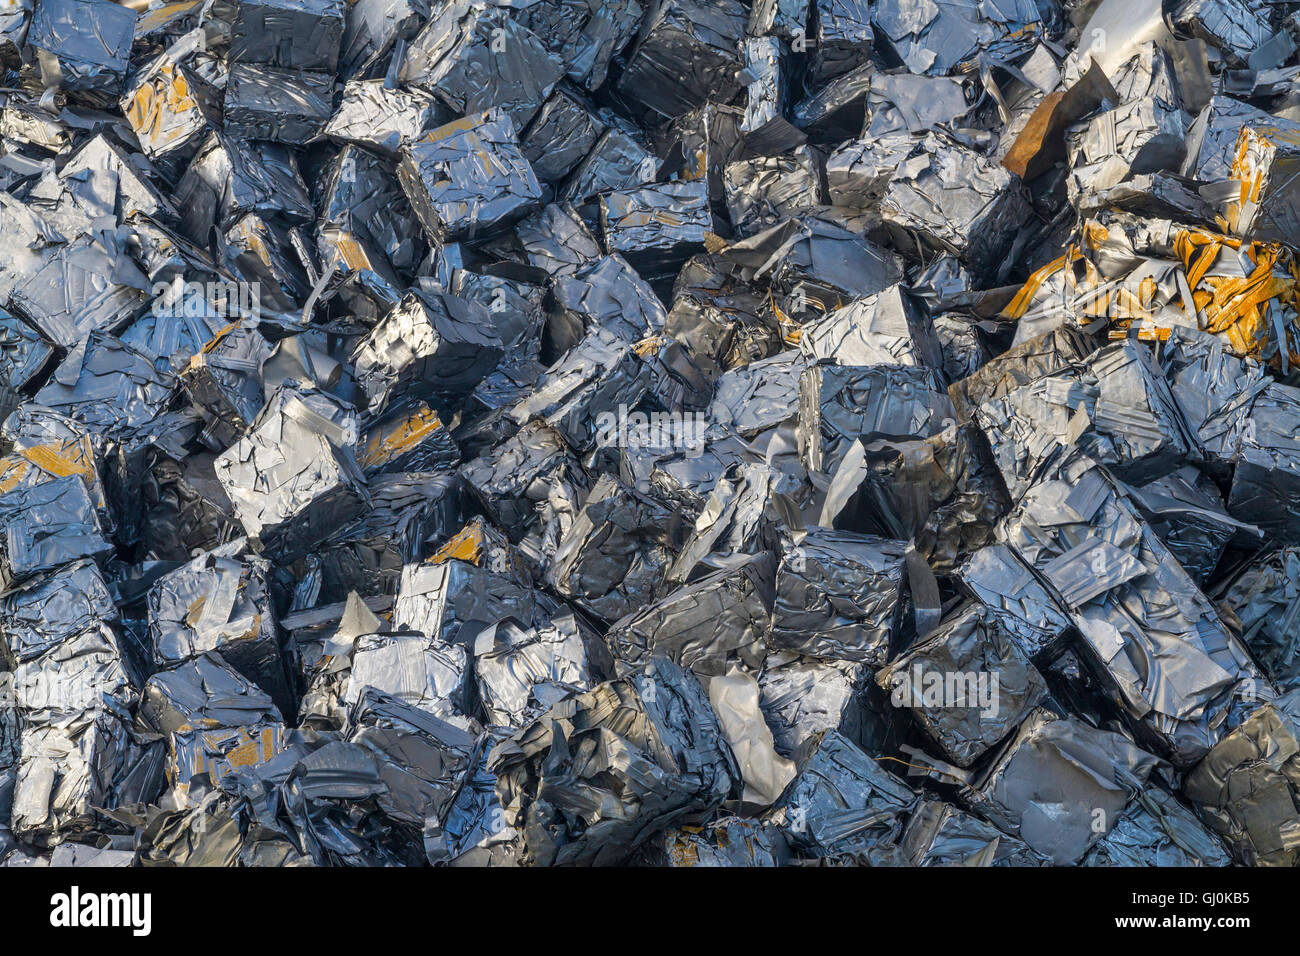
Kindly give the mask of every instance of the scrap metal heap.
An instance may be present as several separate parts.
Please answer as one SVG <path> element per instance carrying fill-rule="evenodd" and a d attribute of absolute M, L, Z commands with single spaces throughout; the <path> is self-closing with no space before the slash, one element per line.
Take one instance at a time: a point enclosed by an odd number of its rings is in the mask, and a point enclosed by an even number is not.
<path fill-rule="evenodd" d="M 1274 866 L 1300 864 L 1300 25 L 1300 2 L 1108 0 L 203 0 L 123 5 L 105 0 L 17 0 L 0 21 L 0 865 Z"/>

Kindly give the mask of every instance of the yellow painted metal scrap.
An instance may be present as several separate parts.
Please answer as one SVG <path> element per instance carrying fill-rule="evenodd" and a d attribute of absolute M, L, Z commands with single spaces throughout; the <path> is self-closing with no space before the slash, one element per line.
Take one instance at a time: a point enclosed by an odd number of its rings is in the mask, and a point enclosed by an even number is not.
<path fill-rule="evenodd" d="M 81 476 L 88 487 L 93 487 L 96 477 L 93 449 L 87 436 L 80 438 L 40 445 L 20 450 L 0 460 L 0 494 L 5 494 L 24 484 L 39 484 L 48 476 L 54 477 Z"/>
<path fill-rule="evenodd" d="M 442 425 L 435 411 L 423 404 L 389 431 L 378 433 L 369 440 L 360 457 L 360 464 L 367 469 L 388 462 L 416 446 Z"/>
<path fill-rule="evenodd" d="M 1181 228 L 1173 235 L 1174 267 L 1181 265 L 1202 330 L 1221 336 L 1235 355 L 1270 359 L 1281 366 L 1280 348 L 1285 347 L 1289 365 L 1300 361 L 1300 270 L 1295 256 L 1284 244 L 1249 241 L 1196 228 Z M 1005 318 L 1019 320 L 1043 308 L 1063 307 L 1077 323 L 1104 317 L 1116 330 L 1126 330 L 1133 321 L 1148 323 L 1165 303 L 1160 301 L 1160 287 L 1153 275 L 1104 277 L 1087 253 L 1096 253 L 1110 236 L 1105 226 L 1091 220 L 1082 228 L 1081 247 L 1071 246 L 1064 255 L 1033 272 L 1002 313 Z M 1224 253 L 1231 253 L 1234 260 L 1228 268 L 1215 268 Z M 1148 337 L 1166 338 L 1169 330 L 1144 328 Z M 1287 342 L 1275 343 L 1278 327 L 1284 330 Z M 1243 276 L 1238 261 L 1248 264 L 1250 270 Z"/>
<path fill-rule="evenodd" d="M 1281 309 L 1290 314 L 1284 325 L 1287 342 L 1276 344 L 1279 350 L 1285 347 L 1290 364 L 1300 362 L 1296 328 L 1300 275 L 1294 255 L 1284 246 L 1274 243 L 1252 242 L 1193 229 L 1179 230 L 1175 240 L 1175 250 L 1186 271 L 1196 307 L 1204 317 L 1202 327 L 1206 331 L 1223 336 L 1236 355 L 1260 357 L 1273 353 L 1274 328 L 1268 314 L 1271 308 Z M 1232 250 L 1254 265 L 1248 275 L 1217 275 L 1210 271 L 1224 249 Z"/>

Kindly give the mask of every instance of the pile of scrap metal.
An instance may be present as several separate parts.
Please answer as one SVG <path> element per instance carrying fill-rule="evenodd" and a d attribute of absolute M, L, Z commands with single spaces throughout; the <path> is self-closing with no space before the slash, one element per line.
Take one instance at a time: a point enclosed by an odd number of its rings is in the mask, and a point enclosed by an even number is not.
<path fill-rule="evenodd" d="M 138 9 L 105 0 L 16 0 L 0 18 L 0 865 L 1254 866 L 1300 864 L 1300 94 L 1300 5 L 1252 0 L 751 0 L 179 0 Z"/>

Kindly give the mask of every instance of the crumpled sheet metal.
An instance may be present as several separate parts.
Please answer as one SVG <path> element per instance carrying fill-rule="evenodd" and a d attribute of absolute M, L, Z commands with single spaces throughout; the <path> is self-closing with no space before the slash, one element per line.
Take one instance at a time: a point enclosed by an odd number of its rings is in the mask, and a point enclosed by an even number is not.
<path fill-rule="evenodd" d="M 339 74 L 344 80 L 351 81 L 384 61 L 398 40 L 409 41 L 418 31 L 429 14 L 431 7 L 427 0 L 356 0 L 348 8 L 339 53 Z"/>
<path fill-rule="evenodd" d="M 350 710 L 342 699 L 350 684 L 352 653 L 357 639 L 365 635 L 382 633 L 384 625 L 358 593 L 351 591 L 341 608 L 337 605 L 327 606 L 329 613 L 325 620 L 318 620 L 315 612 L 309 611 L 307 619 L 290 615 L 281 623 L 290 633 L 286 650 L 302 671 L 304 688 L 297 715 L 299 726 L 313 730 L 344 730 L 350 725 Z"/>
<path fill-rule="evenodd" d="M 1237 145 L 1242 128 L 1248 125 L 1267 136 L 1274 133 L 1295 132 L 1300 126 L 1296 121 L 1274 116 L 1247 103 L 1226 95 L 1214 95 L 1202 108 L 1190 126 L 1186 137 L 1187 154 L 1180 171 L 1184 175 L 1203 182 L 1212 182 L 1229 178 L 1237 152 Z"/>
<path fill-rule="evenodd" d="M 507 620 L 479 632 L 472 647 L 474 673 L 480 699 L 492 726 L 521 727 L 535 719 L 557 702 L 575 691 L 587 691 L 613 675 L 613 661 L 598 633 L 571 611 L 535 628 L 525 629 Z"/>
<path fill-rule="evenodd" d="M 185 61 L 163 53 L 137 74 L 122 100 L 122 111 L 146 156 L 165 168 L 175 167 L 189 160 L 220 120 L 221 102 L 219 93 Z"/>
<path fill-rule="evenodd" d="M 459 462 L 460 456 L 449 430 L 430 406 L 421 400 L 407 407 L 401 407 L 387 414 L 370 426 L 361 436 L 357 456 L 358 463 L 368 476 L 391 473 L 431 471 L 454 468 Z"/>
<path fill-rule="evenodd" d="M 42 654 L 74 635 L 102 623 L 112 623 L 118 618 L 118 612 L 102 573 L 94 561 L 80 560 L 67 565 L 48 578 L 31 581 L 0 596 L 0 639 L 8 655 L 20 662 Z"/>
<path fill-rule="evenodd" d="M 1300 134 L 1266 128 L 1260 129 L 1248 124 L 1242 126 L 1235 148 L 1230 175 L 1240 186 L 1239 196 L 1228 204 L 1225 218 L 1232 234 L 1253 240 L 1283 242 L 1293 246 L 1300 240 L 1300 197 L 1288 182 L 1293 178 L 1300 149 Z"/>
<path fill-rule="evenodd" d="M 871 22 L 872 16 L 871 5 L 865 0 L 817 0 L 811 4 L 815 12 L 812 22 L 815 27 L 807 39 L 811 52 L 809 59 L 809 78 L 812 83 L 820 85 L 850 71 L 868 61 L 874 38 Z"/>
<path fill-rule="evenodd" d="M 372 688 L 443 719 L 455 718 L 467 711 L 471 682 L 471 662 L 469 654 L 463 646 L 443 644 L 437 636 L 431 638 L 420 632 L 396 632 L 358 636 L 353 644 L 349 680 L 342 700 L 348 704 L 356 704 L 365 689 Z"/>
<path fill-rule="evenodd" d="M 819 290 L 826 289 L 836 306 L 844 303 L 838 300 L 873 295 L 902 280 L 902 262 L 897 253 L 884 248 L 830 220 L 808 215 L 789 219 L 753 236 L 728 245 L 720 255 L 736 266 L 738 277 L 747 282 L 766 280 L 774 289 L 790 292 L 803 282 L 811 286 L 806 296 L 811 300 Z"/>
<path fill-rule="evenodd" d="M 530 212 L 538 205 L 543 194 L 531 167 L 520 150 L 514 124 L 506 113 L 495 107 L 484 112 L 474 113 L 428 132 L 402 149 L 398 172 L 402 187 L 432 242 L 440 242 L 485 236 Z"/>
<path fill-rule="evenodd" d="M 584 452 L 609 439 L 600 423 L 600 417 L 612 409 L 637 407 L 645 396 L 650 382 L 649 368 L 642 362 L 633 345 L 615 334 L 597 325 L 540 378 L 533 391 L 511 410 L 510 415 L 520 426 L 532 420 L 542 420 L 558 432 L 573 450 Z"/>
<path fill-rule="evenodd" d="M 520 146 L 540 182 L 549 183 L 560 182 L 591 154 L 592 150 L 607 128 L 606 120 L 597 113 L 592 103 L 578 91 L 561 83 L 541 106 L 526 128 L 519 131 Z"/>
<path fill-rule="evenodd" d="M 914 144 L 912 137 L 902 131 L 878 136 L 865 137 L 846 142 L 826 159 L 827 196 L 834 206 L 871 208 L 878 207 L 891 179 L 912 151 Z"/>
<path fill-rule="evenodd" d="M 1053 648 L 1071 625 L 1068 616 L 1035 573 L 1025 566 L 1011 549 L 1002 544 L 994 543 L 972 552 L 954 571 L 954 577 L 972 597 L 993 610 L 998 618 L 1000 628 L 1017 644 L 1026 657 L 1033 658 L 1041 652 Z"/>
<path fill-rule="evenodd" d="M 1166 475 L 1184 461 L 1199 457 L 1194 438 L 1181 418 L 1176 402 L 1145 346 L 1130 339 L 1102 348 L 1077 369 L 1048 375 L 977 408 L 974 419 L 985 432 L 1010 493 L 1016 499 L 1032 484 L 1045 466 L 1067 448 L 1076 447 L 1097 462 L 1110 466 L 1119 477 L 1140 484 Z"/>
<path fill-rule="evenodd" d="M 1300 420 L 1300 390 L 1272 381 L 1254 400 L 1244 421 L 1240 423 L 1241 434 L 1227 507 L 1232 516 L 1253 523 L 1275 540 L 1283 544 L 1300 543 L 1300 520 L 1297 515 L 1297 477 L 1300 473 L 1300 448 L 1296 445 L 1295 426 Z"/>
<path fill-rule="evenodd" d="M 928 367 L 887 364 L 864 366 L 821 363 L 810 367 L 801 376 L 799 400 L 799 454 L 808 470 L 833 474 L 853 441 L 884 437 L 926 437 L 939 431 L 944 421 L 953 417 L 952 403 L 941 387 L 936 372 Z"/>
<path fill-rule="evenodd" d="M 487 309 L 473 301 L 451 294 L 414 292 L 405 298 L 357 345 L 352 358 L 358 382 L 367 397 L 371 414 L 379 413 L 388 404 L 391 395 L 399 392 L 418 398 L 447 400 L 469 393 L 503 356 L 500 339 L 492 330 Z"/>
<path fill-rule="evenodd" d="M 374 290 L 363 287 L 359 296 L 370 300 L 367 310 L 382 315 L 401 298 L 401 279 L 418 267 L 426 246 L 418 220 L 385 159 L 365 148 L 349 145 L 341 148 L 327 168 L 320 205 L 321 223 L 317 236 L 318 254 L 324 266 L 369 277 Z M 346 292 L 339 293 L 347 302 Z"/>
<path fill-rule="evenodd" d="M 1161 355 L 1162 370 L 1182 414 L 1208 459 L 1225 469 L 1236 457 L 1243 434 L 1248 411 L 1256 396 L 1269 387 L 1271 380 L 1257 362 L 1232 355 L 1230 348 L 1221 338 L 1192 329 L 1173 328 Z"/>
<path fill-rule="evenodd" d="M 101 712 L 125 720 L 135 691 L 124 668 L 124 660 L 117 637 L 109 626 L 101 623 L 66 639 L 41 655 L 23 661 L 13 669 L 13 704 L 19 709 L 26 728 L 52 726 L 78 733 Z"/>
<path fill-rule="evenodd" d="M 97 434 L 120 441 L 128 441 L 158 418 L 177 387 L 176 378 L 166 371 L 160 371 L 149 357 L 110 335 L 95 331 L 70 350 L 47 384 L 34 398 L 41 405 L 80 421 Z"/>
<path fill-rule="evenodd" d="M 661 269 L 675 262 L 684 262 L 691 254 L 704 246 L 706 235 L 713 229 L 713 218 L 709 208 L 706 182 L 702 180 L 652 185 L 635 190 L 607 193 L 600 197 L 600 220 L 604 244 L 608 253 L 620 253 L 635 267 L 642 269 Z"/>
<path fill-rule="evenodd" d="M 766 640 L 771 648 L 782 648 L 810 656 L 862 662 L 878 666 L 885 663 L 900 632 L 904 604 L 903 590 L 906 578 L 906 542 L 826 528 L 810 527 L 785 551 L 777 568 L 772 623 Z"/>
<path fill-rule="evenodd" d="M 1184 158 L 1184 116 L 1178 105 L 1156 96 L 1147 96 L 1127 102 L 1067 131 L 1066 137 L 1071 169 L 1067 186 L 1076 202 L 1084 191 L 1108 188 L 1134 176 L 1179 168 Z"/>
<path fill-rule="evenodd" d="M 784 812 L 784 830 L 792 844 L 811 857 L 822 857 L 851 854 L 871 866 L 879 854 L 897 854 L 904 818 L 917 802 L 917 795 L 909 786 L 834 729 L 810 737 L 801 750 L 798 774 L 783 796 L 779 809 Z"/>
<path fill-rule="evenodd" d="M 593 231 L 571 203 L 550 203 L 517 224 L 514 230 L 528 264 L 553 277 L 569 276 L 592 265 L 602 256 L 602 249 Z"/>
<path fill-rule="evenodd" d="M 144 557 L 156 560 L 186 560 L 197 550 L 203 551 L 228 543 L 242 534 L 242 529 L 234 515 L 229 500 L 216 478 L 213 466 L 214 456 L 209 453 L 199 454 L 182 464 L 163 452 L 151 457 L 138 489 L 138 508 L 132 518 L 133 524 L 119 531 L 119 538 L 131 539 L 126 532 L 133 527 L 140 541 L 148 541 L 144 548 Z"/>
<path fill-rule="evenodd" d="M 391 155 L 397 155 L 403 147 L 412 143 L 425 132 L 441 124 L 437 121 L 442 115 L 441 107 L 431 95 L 417 90 L 390 89 L 380 80 L 354 80 L 343 88 L 341 101 L 329 118 L 322 131 L 325 136 L 335 141 L 363 146 Z"/>
<path fill-rule="evenodd" d="M 135 156 L 108 136 L 100 133 L 79 148 L 59 172 L 65 187 L 74 188 L 77 181 L 93 180 L 102 172 L 116 177 L 117 212 L 127 219 L 134 213 L 139 212 L 163 222 L 173 221 L 177 216 L 176 211 L 157 185 L 150 181 L 145 171 L 137 166 L 138 161 Z"/>
<path fill-rule="evenodd" d="M 1059 717 L 1040 707 L 1029 716 L 1012 739 L 972 785 L 962 789 L 962 798 L 973 810 L 1057 865 L 1075 864 L 1118 823 L 1123 812 L 1161 762 L 1121 734 L 1092 728 L 1073 717 Z"/>
<path fill-rule="evenodd" d="M 551 289 L 554 305 L 545 331 L 551 347 L 563 351 L 576 346 L 589 329 L 594 337 L 604 331 L 633 344 L 662 331 L 666 321 L 666 310 L 652 288 L 620 254 L 597 258 L 572 274 L 555 276 Z"/>
<path fill-rule="evenodd" d="M 77 476 L 66 476 L 0 495 L 0 534 L 4 543 L 0 551 L 0 589 L 6 591 L 29 578 L 54 571 L 62 565 L 84 558 L 106 561 L 113 547 L 104 539 L 98 515 L 83 480 Z"/>
<path fill-rule="evenodd" d="M 548 583 L 559 593 L 605 621 L 617 621 L 655 599 L 667 568 L 682 545 L 688 529 L 679 512 L 627 486 L 607 474 L 596 482 L 580 511 L 560 542 L 553 561 L 546 571 Z"/>
<path fill-rule="evenodd" d="M 1126 866 L 1160 867 L 1229 866 L 1231 861 L 1218 837 L 1175 797 L 1166 790 L 1149 785 L 1138 794 L 1109 832 L 1089 850 L 1079 865 L 1095 867 L 1115 867 Z"/>
<path fill-rule="evenodd" d="M 1295 758 L 1300 749 L 1296 736 L 1296 704 L 1294 691 L 1270 705 L 1264 705 L 1217 744 L 1189 774 L 1184 789 L 1206 824 L 1226 841 L 1236 861 L 1253 866 L 1296 866 L 1298 849 L 1295 837 L 1299 825 L 1296 798 L 1297 765 Z"/>
<path fill-rule="evenodd" d="M 157 798 L 161 779 L 161 745 L 142 746 L 133 739 L 125 723 L 112 714 L 91 709 L 83 726 L 33 725 L 24 729 L 20 743 L 23 753 L 15 781 L 12 819 L 13 833 L 32 845 L 52 845 L 80 832 L 93 831 L 100 811 Z"/>
<path fill-rule="evenodd" d="M 798 331 L 799 350 L 813 363 L 824 360 L 839 365 L 869 366 L 878 365 L 914 365 L 939 369 L 943 367 L 943 356 L 937 339 L 915 300 L 900 286 L 893 286 L 879 293 L 850 303 L 818 320 L 804 324 Z"/>
<path fill-rule="evenodd" d="M 749 868 L 768 868 L 789 865 L 791 852 L 784 834 L 778 828 L 744 817 L 723 817 L 705 826 L 683 826 L 669 830 L 643 847 L 638 856 L 638 864 L 657 867 L 688 868 L 740 867 Z"/>
<path fill-rule="evenodd" d="M 251 368 L 261 372 L 271 357 L 272 349 L 260 333 L 250 325 L 232 323 L 219 331 L 190 357 L 180 373 L 180 383 L 206 424 L 200 439 L 213 451 L 223 451 L 244 435 L 260 413 L 265 399 L 260 376 L 248 374 Z"/>
<path fill-rule="evenodd" d="M 468 777 L 484 746 L 477 726 L 463 727 L 457 722 L 440 719 L 372 689 L 366 689 L 353 709 L 348 741 L 374 757 L 386 790 L 376 795 L 376 805 L 383 815 L 401 827 L 420 828 L 427 834 L 444 825 L 454 799 Z"/>
<path fill-rule="evenodd" d="M 515 539 L 522 538 L 532 517 L 544 509 L 552 491 L 567 485 L 585 485 L 580 467 L 571 450 L 559 433 L 542 421 L 532 421 L 521 426 L 517 432 L 493 446 L 488 453 L 462 465 L 459 471 L 469 491 L 495 523 Z"/>
<path fill-rule="evenodd" d="M 780 797 L 795 776 L 796 768 L 794 761 L 781 756 L 775 751 L 773 734 L 762 716 L 760 687 L 752 675 L 736 670 L 728 674 L 710 678 L 707 686 L 710 702 L 721 726 L 723 734 L 736 759 L 742 783 L 738 806 L 743 810 L 752 810 L 770 806 Z"/>
<path fill-rule="evenodd" d="M 546 0 L 548 2 L 509 4 L 514 10 L 513 17 L 534 33 L 550 52 L 564 63 L 570 80 L 591 90 L 601 87 L 607 77 L 611 62 L 636 35 L 647 8 L 633 0 L 606 2 L 602 0 Z"/>
<path fill-rule="evenodd" d="M 408 46 L 398 74 L 401 81 L 429 90 L 458 116 L 499 109 L 519 130 L 524 127 L 566 71 L 563 63 L 546 48 L 542 39 L 508 13 L 508 8 L 474 0 L 454 0 L 437 8 Z"/>
<path fill-rule="evenodd" d="M 733 568 L 737 563 L 764 552 L 775 552 L 786 528 L 797 522 L 795 503 L 783 487 L 789 489 L 791 484 L 782 473 L 766 464 L 748 463 L 729 467 L 717 478 L 677 558 L 669 568 L 664 580 L 667 589 L 699 577 L 713 570 Z"/>
<path fill-rule="evenodd" d="M 747 147 L 760 154 L 780 153 L 790 146 L 799 146 L 807 140 L 806 134 L 791 124 L 787 117 L 791 104 L 791 79 L 781 39 L 774 36 L 750 36 L 743 41 L 744 66 L 743 78 L 747 80 L 745 113 L 740 125 Z"/>
<path fill-rule="evenodd" d="M 38 267 L 25 271 L 12 290 L 10 305 L 50 341 L 65 348 L 75 348 L 91 331 L 116 332 L 143 311 L 147 305 L 145 277 L 129 261 L 122 258 L 118 241 L 112 234 L 102 233 L 98 237 L 84 236 L 59 247 Z"/>
<path fill-rule="evenodd" d="M 950 252 L 971 268 L 981 271 L 997 266 L 1030 216 L 1030 208 L 1021 191 L 1019 179 L 1002 167 L 989 164 L 971 150 L 943 140 L 936 134 L 929 134 L 896 169 L 885 188 L 880 201 L 881 213 L 888 227 L 942 252 Z"/>
<path fill-rule="evenodd" d="M 1001 0 L 994 4 L 977 3 L 971 0 L 913 10 L 905 0 L 885 0 L 873 6 L 871 13 L 877 44 L 891 48 L 913 73 L 933 75 L 944 75 L 963 71 L 981 50 L 1001 59 L 1015 60 L 1017 51 L 1030 48 L 1044 29 L 1040 8 L 1030 0 Z"/>
<path fill-rule="evenodd" d="M 305 553 L 327 536 L 339 523 L 360 514 L 367 502 L 365 480 L 353 455 L 358 438 L 355 410 L 328 394 L 290 381 L 276 391 L 246 435 L 214 460 L 215 473 L 247 534 L 257 537 L 266 552 L 286 561 Z"/>
<path fill-rule="evenodd" d="M 234 669 L 215 650 L 152 675 L 142 689 L 137 713 L 151 728 L 164 735 L 197 729 L 228 728 L 244 728 L 281 723 L 281 716 L 270 696 Z"/>
<path fill-rule="evenodd" d="M 200 147 L 176 187 L 175 205 L 184 212 L 179 231 L 194 242 L 206 246 L 210 229 L 214 226 L 224 232 L 249 212 L 264 216 L 280 215 L 291 224 L 314 219 L 313 205 L 293 154 L 280 144 L 246 144 L 220 133 L 212 133 Z"/>
<path fill-rule="evenodd" d="M 290 710 L 291 695 L 281 656 L 274 610 L 268 588 L 269 564 L 260 558 L 241 554 L 247 543 L 242 539 L 200 555 L 187 564 L 160 578 L 148 592 L 149 632 L 154 658 L 159 664 L 178 663 L 212 651 L 219 652 L 226 662 L 274 698 L 282 711 Z"/>
<path fill-rule="evenodd" d="M 915 134 L 942 126 L 958 126 L 972 107 L 961 82 L 958 78 L 926 76 L 909 73 L 878 73 L 872 79 L 868 102 L 869 118 L 865 132 L 874 136 L 904 131 Z"/>
<path fill-rule="evenodd" d="M 181 0 L 141 12 L 102 0 L 16 0 L 0 19 L 0 401 L 0 691 L 19 695 L 0 715 L 0 865 L 1011 865 L 1296 863 L 1293 612 L 1300 541 L 1300 258 L 1290 175 L 1300 114 L 1297 17 L 1242 0 L 1056 2 L 863 0 Z"/>
<path fill-rule="evenodd" d="M 343 0 L 240 0 L 232 23 L 230 58 L 232 62 L 260 63 L 284 69 L 332 72 L 337 68 L 346 15 L 346 6 Z"/>
<path fill-rule="evenodd" d="M 105 531 L 114 531 L 112 512 L 108 509 L 105 487 L 99 472 L 102 455 L 102 447 L 97 451 L 96 443 L 76 420 L 63 417 L 45 406 L 28 406 L 38 408 L 45 417 L 59 424 L 44 434 L 37 430 L 25 435 L 20 427 L 9 437 L 14 445 L 14 452 L 0 459 L 0 495 L 32 487 L 57 478 L 76 477 L 81 479 L 97 509 Z"/>
<path fill-rule="evenodd" d="M 1281 243 L 1255 242 L 1165 220 L 1154 220 L 1117 212 L 1084 224 L 1083 244 L 1033 273 L 1002 314 L 1018 320 L 1027 337 L 1066 324 L 1091 328 L 1109 322 L 1115 329 L 1164 338 L 1173 327 L 1188 326 L 1222 336 L 1234 355 L 1257 358 L 1284 370 L 1300 359 L 1296 290 L 1300 270 L 1292 250 Z"/>
<path fill-rule="evenodd" d="M 8 69 L 19 64 L 29 25 L 33 6 L 32 0 L 19 0 L 11 10 L 7 10 L 0 17 L 0 60 Z"/>
<path fill-rule="evenodd" d="M 665 118 L 676 118 L 707 102 L 726 103 L 741 89 L 739 73 L 743 63 L 739 46 L 747 27 L 748 13 L 739 0 L 668 0 L 655 4 L 647 16 L 634 46 L 626 53 L 627 65 L 618 83 L 619 92 Z"/>
<path fill-rule="evenodd" d="M 25 42 L 35 52 L 36 70 L 44 85 L 58 87 L 71 93 L 96 93 L 108 98 L 120 93 L 126 76 L 135 26 L 134 10 L 103 0 L 40 0 L 35 4 Z"/>
<path fill-rule="evenodd" d="M 1197 762 L 1229 729 L 1246 703 L 1272 697 L 1272 688 L 1210 602 L 1098 464 L 1077 455 L 1066 460 L 1028 491 L 999 528 L 999 537 L 1048 583 L 1083 638 L 1082 647 L 1105 680 L 1142 741 L 1181 768 Z"/>
<path fill-rule="evenodd" d="M 525 628 L 545 623 L 543 611 L 529 582 L 518 580 L 518 574 L 495 549 L 486 548 L 486 568 L 455 557 L 405 566 L 402 573 L 392 614 L 392 623 L 397 627 L 420 632 L 441 648 L 454 646 L 472 650 L 480 634 L 509 618 Z"/>
<path fill-rule="evenodd" d="M 1194 466 L 1185 466 L 1177 471 L 1139 487 L 1126 484 L 1125 489 L 1143 517 L 1193 579 L 1202 587 L 1210 580 L 1229 545 L 1255 545 L 1263 543 L 1264 535 L 1261 529 L 1230 516 L 1217 488 L 1209 478 L 1201 476 Z"/>
<path fill-rule="evenodd" d="M 1265 673 L 1285 692 L 1294 689 L 1300 676 L 1299 635 L 1293 623 L 1300 610 L 1300 555 L 1294 547 L 1286 547 L 1266 554 L 1243 569 L 1215 595 L 1218 607 L 1234 630 L 1247 645 Z"/>
<path fill-rule="evenodd" d="M 1268 18 L 1260 15 L 1260 11 L 1241 0 L 1183 0 L 1171 10 L 1170 18 L 1174 26 L 1185 33 L 1207 41 L 1222 53 L 1235 65 L 1244 65 L 1254 51 L 1272 36 Z"/>
<path fill-rule="evenodd" d="M 740 773 L 702 686 L 689 672 L 669 661 L 655 660 L 640 673 L 603 684 L 556 704 L 543 716 L 494 748 L 487 768 L 497 776 L 497 791 L 507 824 L 518 832 L 524 862 L 545 865 L 586 865 L 624 862 L 639 846 L 675 824 L 703 816 L 719 806 L 736 785 Z M 604 812 L 607 799 L 623 805 L 626 809 Z M 634 803 L 624 804 L 618 794 L 635 795 Z"/>
<path fill-rule="evenodd" d="M 769 554 L 760 554 L 748 557 L 735 566 L 708 574 L 679 588 L 659 600 L 613 623 L 604 638 L 623 672 L 652 659 L 665 659 L 689 668 L 702 677 L 723 675 L 733 666 L 757 674 L 766 652 L 765 639 L 772 616 L 774 562 Z"/>
<path fill-rule="evenodd" d="M 180 806 L 195 806 L 201 794 L 211 787 L 226 789 L 239 771 L 270 762 L 281 751 L 282 727 L 278 724 L 266 724 L 250 728 L 240 727 L 183 730 L 172 733 L 169 740 L 171 761 L 168 767 L 169 796 Z"/>
<path fill-rule="evenodd" d="M 138 741 L 127 726 L 135 692 L 123 667 L 123 656 L 116 636 L 108 625 L 99 624 L 68 638 L 42 654 L 20 664 L 12 674 L 13 701 L 22 725 L 14 785 L 11 823 L 14 834 L 30 843 L 49 846 L 94 826 L 95 808 L 112 808 L 118 804 L 157 799 L 162 782 L 161 745 Z"/>
<path fill-rule="evenodd" d="M 711 421 L 733 429 L 741 436 L 752 439 L 759 434 L 787 422 L 796 415 L 800 379 L 808 363 L 802 352 L 786 351 L 776 355 L 724 372 L 715 383 L 713 401 L 708 412 Z"/>
<path fill-rule="evenodd" d="M 579 161 L 559 193 L 559 199 L 574 202 L 586 202 L 609 190 L 630 189 L 652 181 L 660 169 L 661 162 L 640 130 L 622 121 L 615 115 L 602 111 L 596 116 L 601 128 L 590 149 Z"/>
<path fill-rule="evenodd" d="M 1046 684 L 1017 644 L 1002 630 L 1000 614 L 973 602 L 960 608 L 876 674 L 877 683 L 890 693 L 891 701 L 907 709 L 920 727 L 956 766 L 968 767 L 1010 733 L 1046 697 Z"/>
<path fill-rule="evenodd" d="M 4 397 L 0 401 L 0 411 L 4 411 L 6 417 L 16 399 L 16 393 L 34 379 L 54 357 L 55 353 L 53 346 L 41 337 L 36 330 L 20 319 L 6 312 L 0 315 L 0 347 L 0 388 Z"/>
<path fill-rule="evenodd" d="M 724 172 L 724 184 L 729 216 L 734 227 L 742 234 L 751 234 L 779 224 L 790 215 L 819 205 L 822 197 L 820 161 L 810 148 L 803 147 L 786 156 L 761 156 L 729 163 Z"/>
<path fill-rule="evenodd" d="M 1012 867 L 1035 867 L 1047 865 L 1047 861 L 1022 841 L 1008 835 L 989 823 L 951 804 L 932 797 L 924 797 L 909 818 L 901 836 L 900 845 L 909 865 L 924 867 L 984 867 L 989 866 Z"/>
<path fill-rule="evenodd" d="M 232 66 L 227 80 L 223 105 L 223 127 L 228 133 L 248 139 L 268 140 L 297 145 L 307 142 L 319 133 L 331 117 L 334 80 L 332 75 L 278 69 L 250 63 L 239 63 Z"/>

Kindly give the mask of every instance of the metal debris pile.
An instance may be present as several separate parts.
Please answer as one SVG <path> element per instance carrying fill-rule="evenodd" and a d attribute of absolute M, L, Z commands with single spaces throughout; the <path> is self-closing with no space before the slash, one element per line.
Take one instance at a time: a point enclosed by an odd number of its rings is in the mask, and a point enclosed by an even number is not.
<path fill-rule="evenodd" d="M 1300 3 L 1253 0 L 499 0 L 182 0 L 138 10 L 104 0 L 15 0 L 0 15 L 0 853 L 4 865 L 1296 865 L 1300 845 Z"/>

